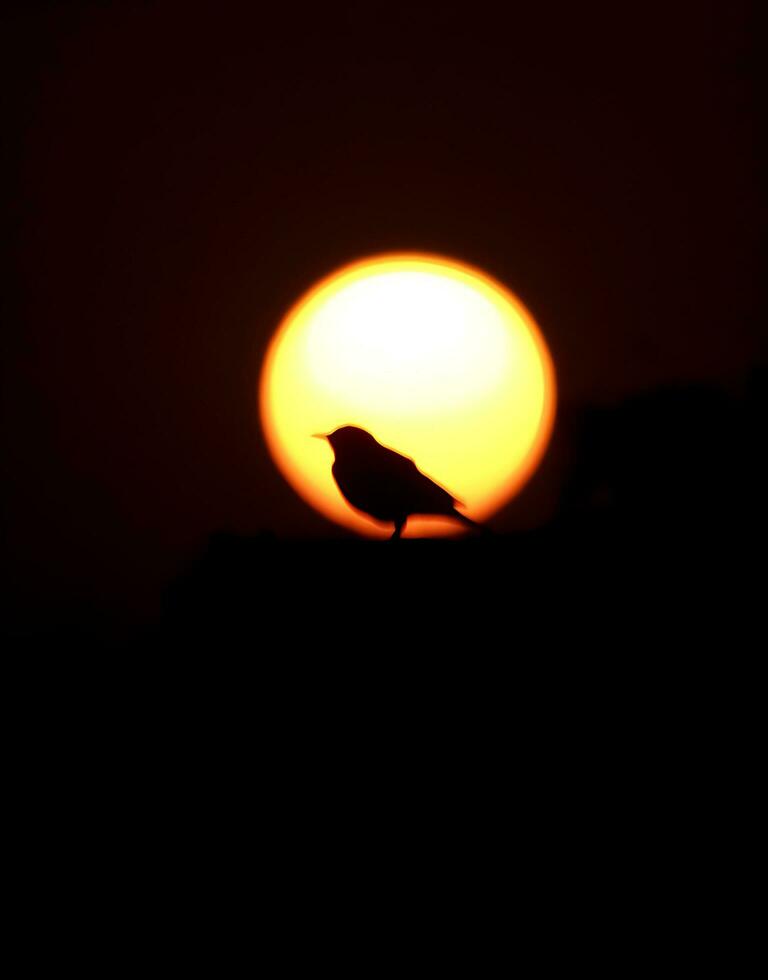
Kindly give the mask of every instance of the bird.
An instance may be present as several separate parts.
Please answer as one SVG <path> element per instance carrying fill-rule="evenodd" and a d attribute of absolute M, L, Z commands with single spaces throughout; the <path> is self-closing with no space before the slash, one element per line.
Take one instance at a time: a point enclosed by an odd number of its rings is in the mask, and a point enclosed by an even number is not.
<path fill-rule="evenodd" d="M 314 437 L 327 440 L 335 455 L 332 473 L 339 490 L 352 507 L 380 521 L 395 524 L 391 540 L 399 539 L 410 515 L 439 515 L 454 518 L 464 524 L 480 530 L 484 528 L 455 508 L 461 502 L 420 471 L 412 459 L 380 444 L 370 432 L 353 425 L 345 425 L 328 434 L 317 433 Z"/>

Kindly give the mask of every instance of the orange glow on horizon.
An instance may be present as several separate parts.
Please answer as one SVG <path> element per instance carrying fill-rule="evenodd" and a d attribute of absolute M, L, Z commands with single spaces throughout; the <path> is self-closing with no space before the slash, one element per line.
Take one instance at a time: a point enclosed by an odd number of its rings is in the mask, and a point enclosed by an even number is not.
<path fill-rule="evenodd" d="M 288 482 L 306 501 L 332 521 L 369 536 L 388 537 L 393 530 L 354 510 L 343 498 L 332 477 L 333 452 L 327 443 L 310 437 L 350 423 L 367 429 L 379 442 L 413 459 L 421 470 L 464 503 L 463 513 L 484 522 L 518 492 L 538 465 L 550 437 L 555 414 L 555 379 L 550 353 L 530 313 L 511 292 L 483 272 L 452 259 L 423 254 L 395 254 L 369 258 L 348 265 L 326 277 L 300 299 L 283 319 L 270 345 L 262 371 L 259 396 L 261 421 L 271 454 Z M 462 533 L 462 526 L 444 518 L 411 518 L 404 536 Z"/>

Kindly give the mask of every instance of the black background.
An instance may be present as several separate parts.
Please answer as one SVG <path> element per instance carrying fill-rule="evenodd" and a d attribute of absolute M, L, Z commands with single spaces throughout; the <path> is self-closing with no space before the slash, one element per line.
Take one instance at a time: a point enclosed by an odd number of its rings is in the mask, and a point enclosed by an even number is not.
<path fill-rule="evenodd" d="M 5 622 L 17 635 L 71 623 L 141 623 L 157 615 L 164 590 L 219 530 L 215 553 L 264 533 L 305 542 L 299 564 L 344 536 L 298 499 L 274 470 L 259 430 L 255 399 L 261 356 L 282 314 L 312 282 L 349 260 L 387 250 L 428 250 L 481 266 L 515 290 L 536 316 L 554 355 L 561 408 L 552 449 L 528 489 L 492 522 L 498 533 L 546 527 L 561 513 L 564 490 L 584 458 L 579 426 L 591 406 L 628 406 L 663 387 L 690 394 L 701 383 L 728 400 L 724 413 L 703 396 L 710 419 L 731 418 L 752 456 L 762 429 L 741 424 L 755 401 L 764 334 L 757 256 L 762 217 L 758 27 L 751 3 L 700 1 L 695 3 L 387 4 L 377 2 L 262 8 L 255 4 L 119 3 L 24 4 L 6 9 L 2 33 L 6 162 L 2 412 Z M 684 442 L 696 428 L 696 465 L 680 474 L 686 493 L 725 464 L 693 422 L 680 430 Z M 652 445 L 625 481 L 652 470 Z M 548 574 L 540 550 L 527 544 L 538 570 Z M 668 429 L 659 406 L 650 411 L 660 432 Z M 667 465 L 680 445 L 671 443 L 660 454 Z M 233 567 L 251 560 L 241 549 Z"/>

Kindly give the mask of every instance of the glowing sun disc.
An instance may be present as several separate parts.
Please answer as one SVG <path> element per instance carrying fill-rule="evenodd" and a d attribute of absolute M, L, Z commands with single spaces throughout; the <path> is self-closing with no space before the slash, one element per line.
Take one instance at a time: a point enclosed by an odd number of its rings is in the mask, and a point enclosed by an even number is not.
<path fill-rule="evenodd" d="M 295 304 L 282 321 L 270 345 L 262 370 L 259 396 L 261 420 L 269 450 L 286 480 L 308 503 L 332 521 L 369 536 L 385 537 L 393 530 L 356 511 L 344 500 L 330 472 L 334 454 L 327 443 L 310 437 L 351 423 L 368 430 L 381 443 L 413 459 L 421 470 L 462 501 L 465 514 L 484 522 L 519 491 L 538 465 L 550 437 L 555 411 L 555 378 L 550 353 L 532 316 L 511 292 L 483 272 L 452 259 L 422 254 L 396 254 L 368 258 L 344 267 L 319 282 Z M 441 518 L 411 518 L 405 535 L 458 533 L 462 526 Z"/>

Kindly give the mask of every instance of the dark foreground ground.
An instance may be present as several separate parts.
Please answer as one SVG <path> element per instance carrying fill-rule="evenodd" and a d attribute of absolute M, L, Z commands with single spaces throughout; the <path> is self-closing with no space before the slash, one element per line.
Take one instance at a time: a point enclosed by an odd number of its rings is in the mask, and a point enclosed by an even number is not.
<path fill-rule="evenodd" d="M 216 534 L 198 558 L 168 586 L 160 620 L 120 637 L 75 630 L 68 648 L 49 641 L 40 655 L 12 659 L 5 694 L 12 707 L 13 809 L 23 826 L 25 866 L 62 923 L 87 891 L 87 924 L 115 954 L 123 945 L 115 915 L 139 916 L 211 966 L 227 960 L 228 943 L 211 937 L 241 931 L 262 950 L 274 942 L 283 957 L 331 955 L 351 964 L 401 961 L 405 933 L 473 972 L 487 957 L 485 936 L 502 937 L 516 963 L 587 961 L 610 976 L 616 963 L 653 965 L 671 954 L 731 966 L 743 956 L 737 937 L 754 914 L 746 896 L 760 824 L 763 629 L 762 559 L 747 528 L 622 528 L 609 523 L 555 526 L 525 535 L 442 541 L 296 543 Z"/>
<path fill-rule="evenodd" d="M 523 670 L 545 670 L 545 660 L 567 666 L 590 657 L 702 657 L 701 638 L 713 643 L 718 632 L 730 650 L 760 609 L 764 582 L 762 538 L 758 526 L 738 520 L 717 524 L 703 514 L 685 526 L 617 522 L 610 514 L 515 534 L 468 535 L 460 539 L 290 541 L 266 533 L 250 537 L 216 532 L 164 590 L 160 614 L 142 625 L 124 626 L 85 619 L 32 630 L 16 639 L 54 655 L 59 643 L 82 653 L 118 651 L 178 657 L 244 655 L 262 672 L 289 670 L 332 671 L 336 663 L 355 670 L 423 669 L 427 673 L 455 662 L 472 671 L 502 662 Z"/>

